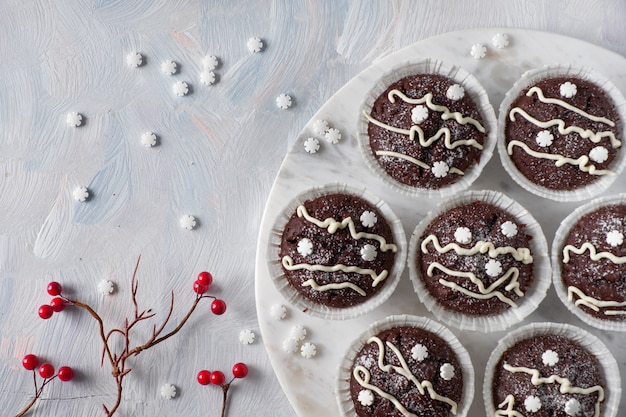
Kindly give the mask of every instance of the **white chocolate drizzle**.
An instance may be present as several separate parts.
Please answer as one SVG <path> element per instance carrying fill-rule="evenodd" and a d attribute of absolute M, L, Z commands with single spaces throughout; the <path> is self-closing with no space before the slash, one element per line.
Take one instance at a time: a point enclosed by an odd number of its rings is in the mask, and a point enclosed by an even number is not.
<path fill-rule="evenodd" d="M 590 159 L 588 155 L 583 155 L 576 159 L 566 157 L 562 155 L 539 152 L 533 150 L 524 143 L 516 140 L 513 140 L 508 143 L 507 150 L 508 154 L 512 155 L 513 151 L 513 147 L 517 146 L 523 149 L 528 154 L 537 158 L 551 160 L 555 161 L 555 166 L 560 167 L 566 164 L 577 165 L 582 172 L 587 172 L 591 175 L 595 175 L 602 176 L 600 175 L 614 176 L 615 172 L 608 170 L 598 170 L 594 164 L 588 165 Z"/>
<path fill-rule="evenodd" d="M 510 246 L 500 247 L 495 247 L 494 243 L 483 241 L 477 241 L 472 248 L 464 248 L 455 243 L 450 243 L 443 247 L 440 244 L 436 235 L 429 235 L 421 244 L 421 249 L 423 253 L 429 253 L 428 250 L 427 245 L 432 242 L 435 247 L 436 251 L 443 254 L 453 250 L 458 255 L 465 256 L 469 256 L 488 253 L 489 257 L 494 258 L 500 255 L 511 254 L 516 261 L 520 261 L 525 264 L 529 264 L 534 261 L 529 248 L 515 248 Z"/>
<path fill-rule="evenodd" d="M 570 252 L 580 255 L 589 250 L 589 256 L 593 261 L 597 261 L 601 259 L 608 259 L 615 264 L 619 264 L 618 265 L 626 263 L 626 257 L 619 257 L 609 252 L 597 252 L 596 248 L 593 244 L 589 242 L 584 242 L 579 249 L 572 245 L 566 245 L 563 250 L 563 262 L 568 263 L 570 259 Z"/>
<path fill-rule="evenodd" d="M 428 165 L 421 161 L 408 155 L 392 151 L 388 151 L 378 150 L 375 155 L 382 156 L 390 156 L 395 157 L 406 160 L 421 167 L 425 169 L 431 169 Z M 460 175 L 464 175 L 464 172 L 456 168 L 453 167 L 449 169 L 449 173 L 454 173 Z"/>
<path fill-rule="evenodd" d="M 513 395 L 509 394 L 502 403 L 498 405 L 498 409 L 495 413 L 495 417 L 527 417 L 522 414 L 514 410 L 513 408 L 515 404 L 515 398 Z M 506 406 L 506 410 L 501 408 Z"/>
<path fill-rule="evenodd" d="M 384 372 L 388 373 L 392 370 L 396 373 L 403 376 L 412 382 L 416 387 L 421 395 L 428 394 L 430 398 L 436 401 L 440 401 L 450 405 L 452 414 L 456 416 L 457 410 L 457 403 L 451 399 L 438 394 L 430 381 L 419 381 L 416 377 L 410 370 L 406 361 L 397 347 L 387 340 L 386 346 L 392 351 L 397 358 L 401 366 L 395 366 L 384 363 L 385 353 L 385 346 L 380 338 L 373 336 L 367 342 L 368 344 L 373 342 L 377 344 L 379 349 L 378 362 L 379 368 Z M 369 370 L 360 365 L 354 368 L 353 375 L 356 381 L 363 387 L 372 390 L 382 397 L 392 402 L 398 411 L 405 417 L 418 417 L 403 406 L 398 399 L 376 386 L 369 383 L 371 376 Z"/>
<path fill-rule="evenodd" d="M 605 301 L 597 299 L 587 295 L 580 289 L 573 286 L 568 286 L 568 301 L 573 302 L 576 295 L 578 298 L 574 303 L 575 306 L 583 305 L 597 312 L 599 312 L 601 308 L 616 307 L 626 307 L 626 302 L 612 301 Z M 626 315 L 626 308 L 621 310 L 604 310 L 602 314 L 609 316 Z"/>
<path fill-rule="evenodd" d="M 560 385 L 559 392 L 562 394 L 576 394 L 589 395 L 597 392 L 598 398 L 595 405 L 595 411 L 593 417 L 600 417 L 600 404 L 604 399 L 604 389 L 598 385 L 592 387 L 586 388 L 572 386 L 571 382 L 568 378 L 564 378 L 557 375 L 552 375 L 548 377 L 541 377 L 541 374 L 539 370 L 525 367 L 515 367 L 505 363 L 502 367 L 507 371 L 513 373 L 524 373 L 531 376 L 531 383 L 536 386 L 544 384 L 552 384 L 556 383 Z"/>

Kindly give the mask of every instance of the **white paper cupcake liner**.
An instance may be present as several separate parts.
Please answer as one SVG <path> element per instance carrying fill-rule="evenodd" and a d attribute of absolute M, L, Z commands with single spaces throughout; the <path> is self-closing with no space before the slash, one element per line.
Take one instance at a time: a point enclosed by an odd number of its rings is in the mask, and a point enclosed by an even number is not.
<path fill-rule="evenodd" d="M 405 195 L 413 197 L 442 198 L 454 195 L 466 189 L 477 179 L 481 172 L 492 156 L 497 139 L 497 121 L 494 110 L 489 100 L 488 94 L 475 77 L 464 69 L 458 66 L 449 65 L 437 60 L 426 58 L 411 62 L 407 62 L 395 67 L 385 74 L 381 78 L 368 93 L 365 100 L 360 109 L 357 128 L 357 140 L 364 159 L 369 168 L 389 187 Z M 368 128 L 369 120 L 365 117 L 364 112 L 369 113 L 376 99 L 393 83 L 407 76 L 417 74 L 438 74 L 448 77 L 463 87 L 476 104 L 482 116 L 487 133 L 479 159 L 466 170 L 463 176 L 453 183 L 437 189 L 410 186 L 391 177 L 379 163 L 372 152 L 369 141 Z"/>
<path fill-rule="evenodd" d="M 580 218 L 605 206 L 620 204 L 626 204 L 626 194 L 620 194 L 616 195 L 597 198 L 579 207 L 565 218 L 561 223 L 555 234 L 552 246 L 553 283 L 558 297 L 571 312 L 585 323 L 602 330 L 626 332 L 626 322 L 610 320 L 604 320 L 589 314 L 579 307 L 575 305 L 575 301 L 568 301 L 568 292 L 561 277 L 561 267 L 562 251 L 571 229 L 577 224 Z"/>
<path fill-rule="evenodd" d="M 551 283 L 551 269 L 547 242 L 540 225 L 525 208 L 515 201 L 501 193 L 493 191 L 477 191 L 471 190 L 463 193 L 442 203 L 428 214 L 416 227 L 410 240 L 409 247 L 408 261 L 410 274 L 414 289 L 420 300 L 435 317 L 447 325 L 463 330 L 490 332 L 503 330 L 521 321 L 536 309 L 544 298 Z M 423 281 L 420 270 L 417 266 L 417 259 L 423 233 L 434 219 L 441 214 L 455 207 L 478 200 L 494 205 L 513 215 L 519 223 L 525 225 L 524 232 L 532 237 L 529 243 L 533 257 L 534 273 L 534 281 L 523 297 L 517 300 L 517 308 L 509 308 L 498 314 L 486 316 L 475 316 L 453 311 L 445 308 L 430 294 Z"/>
<path fill-rule="evenodd" d="M 524 176 L 516 167 L 507 152 L 505 138 L 505 126 L 511 104 L 525 88 L 529 87 L 544 79 L 565 75 L 580 78 L 594 83 L 604 90 L 613 102 L 620 118 L 616 128 L 622 133 L 622 141 L 626 140 L 623 133 L 626 122 L 626 99 L 615 85 L 602 75 L 589 68 L 560 65 L 550 65 L 527 71 L 513 86 L 506 94 L 499 108 L 498 123 L 498 151 L 503 166 L 515 182 L 528 191 L 538 196 L 560 202 L 571 201 L 579 201 L 588 199 L 604 191 L 615 181 L 626 165 L 626 152 L 622 147 L 618 149 L 617 155 L 609 168 L 616 174 L 612 176 L 598 176 L 597 180 L 592 182 L 586 186 L 572 190 L 554 190 L 534 183 Z"/>
<path fill-rule="evenodd" d="M 355 357 L 366 343 L 369 338 L 383 331 L 394 327 L 405 326 L 417 327 L 429 331 L 438 336 L 446 342 L 456 354 L 462 369 L 464 384 L 462 397 L 458 404 L 456 417 L 466 417 L 474 396 L 474 387 L 475 383 L 474 370 L 469 353 L 452 332 L 444 326 L 428 318 L 410 315 L 394 315 L 381 320 L 374 323 L 356 339 L 349 346 L 339 366 L 336 397 L 340 412 L 340 416 L 347 417 L 352 417 L 356 415 L 350 393 L 350 381 L 353 362 Z"/>
<path fill-rule="evenodd" d="M 310 189 L 298 195 L 278 215 L 272 228 L 266 257 L 271 277 L 277 289 L 292 306 L 313 316 L 328 319 L 348 319 L 356 317 L 371 311 L 388 299 L 396 288 L 405 266 L 407 249 L 406 238 L 402 224 L 387 204 L 382 200 L 372 194 L 362 187 L 358 188 L 347 184 L 339 183 L 324 185 Z M 360 304 L 344 308 L 336 308 L 317 303 L 301 295 L 288 281 L 284 274 L 280 260 L 278 256 L 284 227 L 297 208 L 309 200 L 333 193 L 342 193 L 361 197 L 379 210 L 390 227 L 393 235 L 394 241 L 398 249 L 396 253 L 393 267 L 386 279 L 383 288 L 367 300 Z"/>
<path fill-rule="evenodd" d="M 572 325 L 556 323 L 531 323 L 513 331 L 500 340 L 488 359 L 484 375 L 483 394 L 486 416 L 495 416 L 495 407 L 493 403 L 493 394 L 492 389 L 495 367 L 504 353 L 518 342 L 535 336 L 554 335 L 565 337 L 579 344 L 598 359 L 601 369 L 605 384 L 605 398 L 603 405 L 602 417 L 616 417 L 621 397 L 621 379 L 619 370 L 616 360 L 603 342 L 593 335 L 579 328 Z"/>

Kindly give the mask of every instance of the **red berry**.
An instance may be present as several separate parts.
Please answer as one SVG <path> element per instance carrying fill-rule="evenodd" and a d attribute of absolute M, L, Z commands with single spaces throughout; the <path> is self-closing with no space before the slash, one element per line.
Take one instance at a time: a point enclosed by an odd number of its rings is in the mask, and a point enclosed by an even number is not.
<path fill-rule="evenodd" d="M 237 363 L 233 366 L 232 370 L 233 376 L 236 378 L 243 378 L 247 376 L 248 372 L 248 367 L 243 363 Z"/>
<path fill-rule="evenodd" d="M 201 283 L 198 280 L 194 282 L 193 289 L 197 294 L 203 294 L 207 292 L 209 288 L 209 286 Z"/>
<path fill-rule="evenodd" d="M 198 383 L 202 385 L 206 385 L 210 384 L 211 380 L 211 372 L 207 370 L 201 370 L 197 375 L 197 379 Z"/>
<path fill-rule="evenodd" d="M 60 312 L 64 310 L 65 306 L 65 302 L 62 298 L 58 297 L 56 297 L 51 300 L 50 305 L 52 308 L 54 312 Z"/>
<path fill-rule="evenodd" d="M 39 371 L 40 376 L 45 379 L 53 376 L 55 372 L 53 365 L 52 365 L 48 363 L 45 363 L 40 366 Z"/>
<path fill-rule="evenodd" d="M 211 311 L 216 315 L 221 315 L 225 313 L 226 309 L 226 304 L 223 300 L 217 299 L 216 299 L 212 302 L 211 307 Z"/>
<path fill-rule="evenodd" d="M 33 354 L 26 354 L 22 360 L 23 367 L 28 370 L 34 370 L 39 364 L 39 360 L 37 356 Z"/>
<path fill-rule="evenodd" d="M 225 379 L 225 375 L 220 371 L 215 371 L 211 373 L 210 378 L 210 382 L 215 385 L 221 385 L 224 383 Z"/>
<path fill-rule="evenodd" d="M 62 287 L 61 284 L 55 281 L 53 281 L 48 284 L 47 289 L 48 294 L 54 297 L 60 295 L 62 291 Z"/>
<path fill-rule="evenodd" d="M 74 372 L 72 368 L 68 366 L 63 366 L 61 367 L 60 367 L 57 373 L 59 379 L 62 381 L 66 382 L 72 380 L 74 376 Z"/>
<path fill-rule="evenodd" d="M 40 305 L 38 312 L 39 316 L 43 319 L 48 319 L 52 316 L 54 311 L 52 307 L 49 305 L 42 305 L 41 307 Z"/>
<path fill-rule="evenodd" d="M 203 285 L 207 286 L 207 287 L 211 285 L 213 278 L 211 274 L 209 272 L 203 271 L 198 274 L 197 282 L 201 283 Z"/>

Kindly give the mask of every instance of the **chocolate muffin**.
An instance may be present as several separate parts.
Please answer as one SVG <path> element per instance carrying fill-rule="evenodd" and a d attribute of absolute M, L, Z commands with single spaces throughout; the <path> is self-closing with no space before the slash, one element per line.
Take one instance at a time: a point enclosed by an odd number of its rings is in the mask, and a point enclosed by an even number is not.
<path fill-rule="evenodd" d="M 606 385 L 603 379 L 602 368 L 596 356 L 574 340 L 562 335 L 546 334 L 532 336 L 520 340 L 503 353 L 493 371 L 493 377 L 491 386 L 493 406 L 497 411 L 494 416 L 514 415 L 519 416 L 545 417 L 600 416 L 605 396 Z"/>
<path fill-rule="evenodd" d="M 626 322 L 626 246 L 624 242 L 624 233 L 626 233 L 626 203 L 603 205 L 581 216 L 567 234 L 564 243 L 560 248 L 560 263 L 563 288 L 567 293 L 567 302 L 591 316 L 603 321 Z"/>
<path fill-rule="evenodd" d="M 449 77 L 434 73 L 419 73 L 404 77 L 390 84 L 385 91 L 375 99 L 371 108 L 364 110 L 364 114 L 367 120 L 367 134 L 371 151 L 376 161 L 390 177 L 400 183 L 411 187 L 434 190 L 456 182 L 463 177 L 466 171 L 478 163 L 488 135 L 488 125 L 483 119 L 480 108 L 464 87 Z"/>
<path fill-rule="evenodd" d="M 494 205 L 481 200 L 476 200 L 471 202 L 464 202 L 439 214 L 426 226 L 418 241 L 417 247 L 416 266 L 419 273 L 419 278 L 430 295 L 443 309 L 471 316 L 492 316 L 516 307 L 534 281 L 533 256 L 530 245 L 531 236 L 525 233 L 525 226 L 512 214 Z"/>
<path fill-rule="evenodd" d="M 506 152 L 518 172 L 533 184 L 550 190 L 567 191 L 579 189 L 596 182 L 600 177 L 615 176 L 614 163 L 618 157 L 622 142 L 622 123 L 614 101 L 604 88 L 589 80 L 581 77 L 565 75 L 554 75 L 545 77 L 523 88 L 507 109 L 500 109 L 506 113 L 504 131 Z"/>
<path fill-rule="evenodd" d="M 335 308 L 351 307 L 365 302 L 381 291 L 387 281 L 395 261 L 398 248 L 390 226 L 377 207 L 360 197 L 351 194 L 339 193 L 330 193 L 304 202 L 296 209 L 287 222 L 282 232 L 278 256 L 285 276 L 291 286 L 305 298 L 322 305 Z"/>
<path fill-rule="evenodd" d="M 434 333 L 419 327 L 409 326 L 400 326 L 384 330 L 369 338 L 354 358 L 350 381 L 350 393 L 354 406 L 354 410 L 358 416 L 401 416 L 412 415 L 435 417 L 448 417 L 456 414 L 463 396 L 465 376 L 459 358 L 455 352 L 446 341 Z"/>

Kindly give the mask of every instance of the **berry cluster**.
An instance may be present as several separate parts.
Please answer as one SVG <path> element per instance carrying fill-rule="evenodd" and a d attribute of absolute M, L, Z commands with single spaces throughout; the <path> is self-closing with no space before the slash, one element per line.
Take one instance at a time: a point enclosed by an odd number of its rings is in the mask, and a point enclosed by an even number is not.
<path fill-rule="evenodd" d="M 223 399 L 221 416 L 225 417 L 227 397 L 228 390 L 232 382 L 236 379 L 245 378 L 248 374 L 248 368 L 245 363 L 239 362 L 232 366 L 232 372 L 233 376 L 229 382 L 225 383 L 226 378 L 223 372 L 218 370 L 214 371 L 202 370 L 198 372 L 197 377 L 198 384 L 205 385 L 213 384 L 221 387 L 223 392 Z"/>
<path fill-rule="evenodd" d="M 61 284 L 55 281 L 53 281 L 48 284 L 47 289 L 48 294 L 53 297 L 49 304 L 45 304 L 39 307 L 38 312 L 39 316 L 43 319 L 48 319 L 52 317 L 53 313 L 60 312 L 64 310 L 67 303 L 70 301 L 62 295 L 62 288 Z"/>
<path fill-rule="evenodd" d="M 209 288 L 213 281 L 213 276 L 208 272 L 204 271 L 199 273 L 197 278 L 193 285 L 193 289 L 196 294 L 200 297 L 208 292 Z M 225 313 L 226 309 L 226 303 L 220 299 L 215 298 L 211 304 L 211 311 L 216 315 L 221 315 Z"/>

